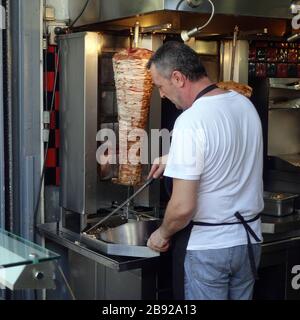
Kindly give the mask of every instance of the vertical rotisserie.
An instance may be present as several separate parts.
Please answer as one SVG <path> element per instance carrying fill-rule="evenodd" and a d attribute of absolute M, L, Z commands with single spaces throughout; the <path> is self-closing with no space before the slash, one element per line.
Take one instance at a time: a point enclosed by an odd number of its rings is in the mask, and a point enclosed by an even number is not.
<path fill-rule="evenodd" d="M 140 129 L 145 130 L 147 124 L 150 106 L 150 102 L 153 86 L 151 75 L 147 69 L 146 65 L 153 52 L 145 49 L 125 49 L 114 55 L 113 60 L 114 73 L 118 107 L 119 121 L 119 174 L 118 183 L 120 184 L 133 186 L 139 184 L 142 179 L 141 151 L 139 142 L 137 137 Z"/>

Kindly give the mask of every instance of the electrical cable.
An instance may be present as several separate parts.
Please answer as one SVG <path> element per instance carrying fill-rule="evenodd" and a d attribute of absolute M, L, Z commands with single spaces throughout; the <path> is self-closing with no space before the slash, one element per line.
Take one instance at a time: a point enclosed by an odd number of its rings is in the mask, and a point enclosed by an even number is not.
<path fill-rule="evenodd" d="M 39 210 L 42 187 L 44 179 L 46 167 L 46 162 L 48 154 L 49 146 L 49 138 L 46 144 L 45 151 L 45 155 L 43 165 L 39 186 L 39 189 L 36 206 L 34 212 L 33 222 L 34 224 L 34 242 L 36 242 L 36 230 L 38 218 L 38 214 Z M 57 83 L 59 65 L 60 57 L 60 51 L 59 49 L 54 53 L 57 53 L 57 59 L 55 67 L 55 75 L 53 89 L 52 94 L 52 98 L 50 108 L 50 117 L 52 113 L 54 108 L 55 95 Z"/>
<path fill-rule="evenodd" d="M 72 300 L 74 300 L 75 302 L 76 298 L 75 295 L 65 275 L 62 269 L 59 265 L 58 262 L 56 262 L 58 269 L 62 277 L 69 292 L 72 298 Z"/>
<path fill-rule="evenodd" d="M 83 7 L 83 8 L 78 16 L 71 24 L 69 28 L 71 29 L 81 17 L 85 11 L 90 1 L 91 0 L 87 0 L 84 6 Z"/>
<path fill-rule="evenodd" d="M 181 36 L 184 41 L 188 41 L 191 37 L 199 32 L 203 29 L 210 23 L 213 18 L 215 14 L 215 7 L 212 1 L 211 0 L 207 0 L 210 4 L 212 9 L 212 13 L 211 13 L 210 17 L 206 23 L 200 27 L 197 27 L 189 31 L 183 31 L 181 34 Z"/>
<path fill-rule="evenodd" d="M 37 216 L 39 208 L 42 186 L 44 173 L 42 172 L 41 179 L 39 185 L 39 190 L 36 207 L 35 208 L 33 218 L 33 237 L 35 243 L 36 241 L 36 236 Z M 48 46 L 46 46 L 46 48 L 43 53 L 44 65 L 44 71 L 46 75 L 48 71 L 47 57 L 48 55 Z M 44 96 L 44 104 L 47 111 L 48 111 L 48 98 L 46 93 Z M 35 288 L 35 290 L 33 290 L 34 300 L 37 301 L 38 299 L 38 292 Z M 46 35 L 46 25 L 45 20 L 43 25 L 44 33 L 43 37 L 47 36 Z M 48 81 L 47 76 L 45 82 L 45 86 L 47 89 L 48 85 Z M 43 3 L 44 9 L 46 6 L 46 0 L 44 0 Z"/>
<path fill-rule="evenodd" d="M 186 0 L 180 0 L 177 5 L 176 7 L 176 11 L 178 11 L 180 6 L 181 6 L 181 4 Z"/>
<path fill-rule="evenodd" d="M 212 10 L 212 11 L 211 15 L 209 19 L 203 26 L 199 27 L 198 26 L 198 31 L 202 30 L 203 29 L 210 23 L 213 18 L 215 14 L 215 7 L 212 1 L 210 0 L 207 1 L 211 4 Z"/>

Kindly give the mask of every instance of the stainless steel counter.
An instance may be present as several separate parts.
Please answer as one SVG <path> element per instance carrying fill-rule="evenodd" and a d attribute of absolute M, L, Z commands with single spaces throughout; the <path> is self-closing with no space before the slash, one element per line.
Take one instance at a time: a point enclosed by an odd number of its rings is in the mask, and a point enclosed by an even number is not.
<path fill-rule="evenodd" d="M 151 258 L 136 258 L 106 255 L 88 247 L 80 242 L 80 235 L 63 228 L 57 230 L 55 222 L 39 226 L 40 233 L 44 235 L 49 245 L 53 243 L 68 250 L 67 259 L 71 285 L 77 299 L 98 299 L 102 300 L 121 299 L 141 300 L 150 299 L 172 299 L 171 278 L 170 270 L 172 261 L 169 254 Z M 262 247 L 262 255 L 260 265 L 260 279 L 256 284 L 257 299 L 264 299 L 270 296 L 271 292 L 282 292 L 277 288 L 268 290 L 270 283 L 277 284 L 282 280 L 285 294 L 281 294 L 285 299 L 294 298 L 299 298 L 291 288 L 290 273 L 292 266 L 300 263 L 299 249 L 300 245 L 300 228 L 294 228 L 291 222 L 287 222 L 291 229 L 276 226 L 283 222 L 272 218 L 268 219 L 263 218 L 263 223 L 275 224 L 275 230 L 289 230 L 285 232 L 263 234 L 264 241 Z"/>
<path fill-rule="evenodd" d="M 55 223 L 49 223 L 38 226 L 39 231 L 48 239 L 96 262 L 101 264 L 106 267 L 122 272 L 123 271 L 133 270 L 139 268 L 148 267 L 156 265 L 159 261 L 160 257 L 142 258 L 136 258 L 106 255 L 89 248 L 87 246 L 80 242 L 80 235 L 61 227 L 58 231 Z"/>
<path fill-rule="evenodd" d="M 159 263 L 160 257 L 148 257 L 144 258 L 130 257 L 115 256 L 98 251 L 80 242 L 80 235 L 62 227 L 60 227 L 58 231 L 55 223 L 48 223 L 38 226 L 41 233 L 48 239 L 62 246 L 72 250 L 105 266 L 115 270 L 122 271 L 132 270 L 134 269 Z M 268 251 L 270 246 L 279 242 L 286 241 L 291 239 L 300 237 L 300 214 L 295 214 L 293 215 L 280 218 L 281 217 L 262 216 L 263 247 L 263 251 Z"/>
<path fill-rule="evenodd" d="M 262 232 L 266 234 L 273 234 L 291 232 L 298 230 L 300 230 L 300 215 L 298 212 L 297 214 L 293 214 L 288 216 L 280 217 L 262 215 Z"/>
<path fill-rule="evenodd" d="M 57 252 L 61 252 L 64 271 L 69 280 L 76 299 L 85 300 L 155 300 L 165 299 L 170 300 L 172 296 L 170 270 L 171 259 L 169 254 L 163 254 L 157 257 L 144 258 L 117 256 L 107 255 L 92 249 L 80 242 L 80 234 L 73 232 L 61 227 L 58 229 L 55 223 L 49 223 L 38 226 L 39 230 L 46 240 L 46 246 Z M 51 291 L 47 291 L 47 298 L 51 299 L 59 297 L 66 299 L 62 293 L 66 290 L 63 286 L 57 288 L 55 292 Z"/>

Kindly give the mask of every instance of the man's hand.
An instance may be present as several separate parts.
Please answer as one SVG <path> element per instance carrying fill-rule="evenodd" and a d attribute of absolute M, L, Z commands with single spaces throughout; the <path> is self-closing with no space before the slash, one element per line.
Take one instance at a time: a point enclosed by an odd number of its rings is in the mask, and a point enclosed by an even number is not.
<path fill-rule="evenodd" d="M 153 178 L 157 179 L 161 177 L 165 170 L 168 158 L 168 155 L 166 155 L 160 158 L 155 159 L 149 174 L 148 177 L 148 179 Z"/>
<path fill-rule="evenodd" d="M 165 252 L 169 249 L 170 245 L 170 239 L 166 238 L 163 237 L 160 227 L 150 236 L 149 240 L 148 238 L 147 246 L 155 251 L 161 252 Z"/>

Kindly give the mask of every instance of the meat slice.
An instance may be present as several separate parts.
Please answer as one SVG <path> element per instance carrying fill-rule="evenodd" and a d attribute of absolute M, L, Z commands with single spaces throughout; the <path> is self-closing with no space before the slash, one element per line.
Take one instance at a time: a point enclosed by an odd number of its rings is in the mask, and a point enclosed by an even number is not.
<path fill-rule="evenodd" d="M 125 49 L 115 54 L 113 58 L 113 63 L 117 100 L 119 120 L 119 154 L 123 160 L 119 166 L 119 174 L 118 183 L 125 185 L 129 185 L 133 186 L 139 184 L 142 179 L 142 167 L 140 159 L 140 151 L 136 150 L 136 155 L 134 163 L 130 163 L 128 158 L 130 152 L 135 152 L 133 141 L 129 141 L 129 135 L 133 130 L 140 129 L 146 130 L 150 107 L 150 100 L 153 88 L 152 76 L 145 66 L 154 52 L 144 49 L 136 48 L 138 49 Z M 128 159 L 127 164 L 124 160 Z"/>
<path fill-rule="evenodd" d="M 222 89 L 225 90 L 233 90 L 249 98 L 253 95 L 252 94 L 253 89 L 249 86 L 245 84 L 239 83 L 232 81 L 224 81 L 226 82 L 221 82 L 217 83 L 217 86 Z"/>

